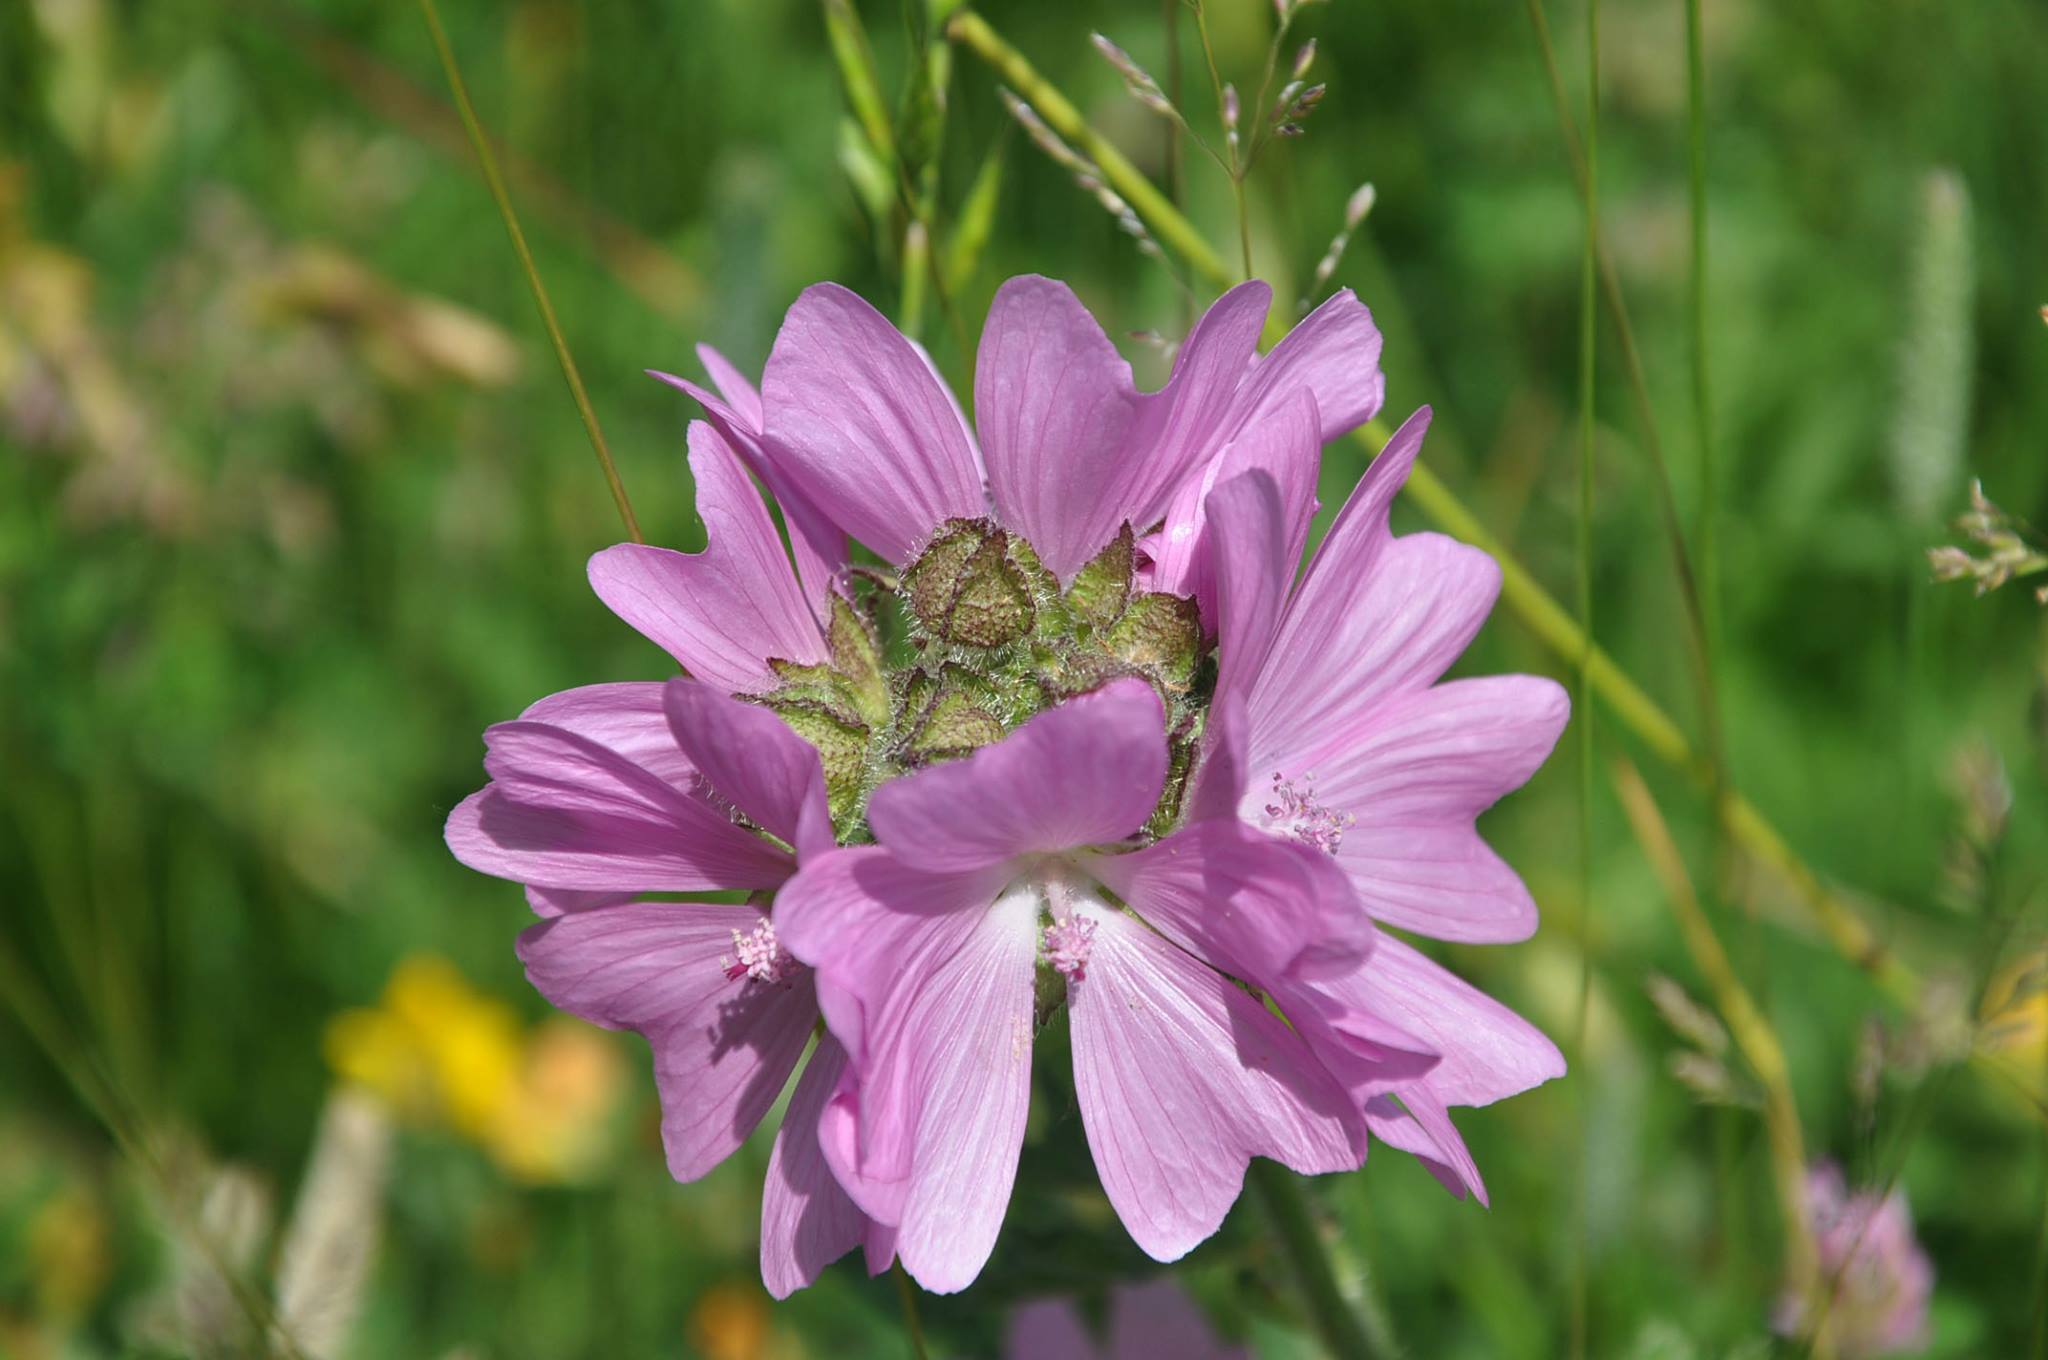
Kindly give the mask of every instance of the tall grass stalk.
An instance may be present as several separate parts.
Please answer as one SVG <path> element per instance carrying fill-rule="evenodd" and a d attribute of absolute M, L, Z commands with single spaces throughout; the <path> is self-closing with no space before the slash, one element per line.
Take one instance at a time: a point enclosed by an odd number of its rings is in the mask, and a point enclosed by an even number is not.
<path fill-rule="evenodd" d="M 1681 854 L 1645 782 L 1631 762 L 1617 757 L 1610 766 L 1613 784 L 1634 835 L 1660 884 L 1687 947 L 1733 1040 L 1764 1090 L 1763 1110 L 1772 1178 L 1780 1212 L 1788 1286 L 1802 1298 L 1817 1300 L 1818 1256 L 1805 1209 L 1805 1139 L 1782 1045 L 1770 1021 L 1741 982 L 1694 891 Z"/>
<path fill-rule="evenodd" d="M 1276 1231 L 1297 1276 L 1313 1324 L 1331 1355 L 1365 1360 L 1382 1353 L 1340 1285 L 1314 1216 L 1302 1178 L 1277 1163 L 1261 1159 L 1253 1162 L 1247 1172 L 1263 1198 Z"/>
<path fill-rule="evenodd" d="M 928 1352 L 916 1299 L 916 1287 L 901 1262 L 897 1261 L 892 1265 L 891 1270 L 898 1292 L 913 1360 L 928 1360 Z"/>
<path fill-rule="evenodd" d="M 1579 327 L 1579 446 L 1575 544 L 1577 621 L 1585 641 L 1576 671 L 1574 724 L 1578 735 L 1580 815 L 1578 833 L 1580 908 L 1580 975 L 1571 1046 L 1574 1068 L 1578 1070 L 1579 1170 L 1574 1209 L 1575 1237 L 1570 1323 L 1571 1353 L 1582 1360 L 1589 1341 L 1589 1312 L 1592 1086 L 1584 1061 L 1591 996 L 1594 916 L 1593 831 L 1595 737 L 1590 675 L 1591 648 L 1596 637 L 1593 605 L 1597 343 L 1596 275 L 1600 248 L 1598 192 L 1599 0 L 1587 0 L 1586 174 L 1581 178 L 1583 229 Z"/>
<path fill-rule="evenodd" d="M 273 1353 L 283 1360 L 308 1360 L 265 1296 L 245 1275 L 199 1218 L 152 1142 L 145 1119 L 135 1111 L 116 1079 L 90 1050 L 75 1038 L 58 1008 L 4 935 L 0 935 L 0 1002 L 109 1135 L 127 1162 L 136 1170 L 180 1237 L 196 1248 L 221 1279 L 255 1336 L 268 1336 Z"/>
<path fill-rule="evenodd" d="M 626 491 L 524 235 L 487 136 L 474 109 L 434 0 L 420 0 L 420 6 L 460 115 L 526 279 L 560 367 L 629 538 L 637 544 L 644 541 Z"/>
<path fill-rule="evenodd" d="M 1688 310 L 1698 506 L 1695 521 L 1699 571 L 1702 665 L 1709 684 L 1718 684 L 1717 658 L 1721 655 L 1719 532 L 1720 479 L 1713 433 L 1707 314 L 1709 258 L 1705 76 L 1702 0 L 1684 0 L 1686 38 L 1690 265 Z M 1731 1192 L 1738 1170 L 1729 1137 L 1716 1138 L 1716 1171 L 1722 1185 L 1721 1220 L 1729 1247 L 1731 1271 L 1739 1278 L 1744 1239 L 1742 1197 Z M 1707 905 L 1716 912 L 1730 902 L 1727 830 L 1723 819 L 1712 818 L 1707 853 Z M 1709 803 L 1718 807 L 1726 792 L 1726 755 L 1710 763 Z M 1762 961 L 1757 913 L 1751 911 L 1747 951 L 1752 968 Z"/>
<path fill-rule="evenodd" d="M 1706 155 L 1705 68 L 1702 23 L 1702 0 L 1685 0 L 1688 90 L 1688 165 L 1691 251 L 1688 307 L 1691 335 L 1691 368 L 1699 501 L 1696 516 L 1704 631 L 1711 659 L 1719 647 L 1719 544 L 1718 521 L 1720 481 L 1713 435 L 1707 314 L 1709 243 Z"/>
<path fill-rule="evenodd" d="M 1622 368 L 1641 428 L 1661 520 L 1685 610 L 1690 657 L 1698 690 L 1703 727 L 1708 791 L 1712 804 L 1727 816 L 1728 781 L 1717 684 L 1706 608 L 1676 506 L 1669 468 L 1634 333 L 1611 254 L 1596 239 L 1595 258 L 1600 289 L 1622 361 Z M 1525 0 L 1562 139 L 1580 191 L 1584 195 L 1591 173 L 1591 143 L 1582 149 L 1541 0 Z"/>
<path fill-rule="evenodd" d="M 1242 278 L 1248 280 L 1254 276 L 1249 216 L 1244 175 L 1245 154 L 1236 127 L 1237 117 L 1233 109 L 1234 97 L 1221 79 L 1208 26 L 1206 6 L 1197 0 L 1194 6 L 1198 34 L 1216 105 L 1226 125 L 1226 170 L 1231 183 L 1241 251 Z"/>

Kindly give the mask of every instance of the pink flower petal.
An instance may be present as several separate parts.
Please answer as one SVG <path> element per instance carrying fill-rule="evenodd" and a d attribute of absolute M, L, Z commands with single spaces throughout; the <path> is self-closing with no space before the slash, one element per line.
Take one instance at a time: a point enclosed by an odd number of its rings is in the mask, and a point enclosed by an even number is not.
<path fill-rule="evenodd" d="M 1163 787 L 1167 763 L 1163 706 L 1156 692 L 1143 680 L 1122 679 L 1034 716 L 1003 739 L 962 760 L 930 767 L 881 786 L 871 800 L 868 818 L 878 840 L 907 861 L 934 872 L 976 869 L 1027 853 L 1056 851 L 1119 840 L 1139 830 L 1155 807 Z"/>
<path fill-rule="evenodd" d="M 991 494 L 999 522 L 1027 537 L 1046 567 L 1066 583 L 1141 509 L 1108 496 L 1109 485 L 1122 474 L 1127 437 L 1139 406 L 1128 365 L 1067 285 L 1036 276 L 1012 277 L 998 290 L 983 328 L 975 375 L 975 406 Z"/>
<path fill-rule="evenodd" d="M 1130 854 L 1093 857 L 1084 866 L 1155 928 L 1216 967 L 1258 985 L 1269 986 L 1284 977 L 1347 970 L 1369 955 L 1375 939 L 1369 920 L 1359 908 L 1344 875 L 1331 858 L 1302 844 L 1276 839 L 1228 820 L 1191 825 L 1146 849 Z"/>
<path fill-rule="evenodd" d="M 1490 1203 L 1483 1179 L 1441 1100 L 1423 1083 L 1370 1099 L 1365 1108 L 1368 1125 L 1376 1138 L 1412 1155 L 1456 1198 L 1475 1197 L 1483 1206 Z"/>
<path fill-rule="evenodd" d="M 733 935 L 755 929 L 764 918 L 753 907 L 692 903 L 644 902 L 568 914 L 532 927 L 521 935 L 518 950 L 532 984 L 555 1006 L 599 1025 L 641 1033 L 653 1049 L 669 1169 L 679 1182 L 700 1178 L 742 1144 L 774 1102 L 803 1051 L 817 1013 L 809 977 L 784 984 L 729 979 L 721 958 L 734 950 Z"/>
<path fill-rule="evenodd" d="M 1177 488 L 1201 471 L 1235 432 L 1238 424 L 1227 424 L 1235 398 L 1256 357 L 1256 344 L 1271 301 L 1271 289 L 1256 279 L 1233 287 L 1208 308 L 1179 349 L 1168 383 L 1159 392 L 1141 396 L 1139 418 L 1129 440 L 1129 450 L 1105 499 L 1121 506 L 1130 505 L 1133 527 L 1141 531 L 1160 518 Z"/>
<path fill-rule="evenodd" d="M 829 1034 L 820 1040 L 793 1092 L 774 1143 L 763 1191 L 760 1256 L 763 1284 L 779 1300 L 814 1282 L 824 1267 L 866 1241 L 871 1223 L 833 1178 L 818 1142 L 818 1119 L 845 1066 L 845 1052 Z"/>
<path fill-rule="evenodd" d="M 663 706 L 663 684 L 658 680 L 589 685 L 559 692 L 537 701 L 520 714 L 520 719 L 562 729 L 595 743 L 668 781 L 680 791 L 693 792 L 698 788 L 697 771 L 676 743 Z"/>
<path fill-rule="evenodd" d="M 480 872 L 550 887 L 625 892 L 773 887 L 791 872 L 790 856 L 735 824 L 701 797 L 689 794 L 624 757 L 566 729 L 523 720 L 496 725 L 485 733 L 490 749 L 485 764 L 493 783 L 458 806 L 448 819 L 445 839 L 458 859 Z"/>
<path fill-rule="evenodd" d="M 1545 678 L 1509 675 L 1455 680 L 1394 700 L 1350 728 L 1327 735 L 1323 749 L 1295 760 L 1287 774 L 1313 772 L 1315 794 L 1322 803 L 1357 819 L 1343 831 L 1336 858 L 1350 873 L 1365 908 L 1378 919 L 1433 936 L 1479 943 L 1525 939 L 1536 923 L 1535 905 L 1518 878 L 1477 836 L 1473 820 L 1502 796 L 1523 784 L 1550 754 L 1569 716 L 1569 702 L 1561 686 Z M 1256 787 L 1243 803 L 1247 819 L 1258 820 Z"/>
<path fill-rule="evenodd" d="M 675 740 L 716 793 L 729 800 L 754 822 L 807 856 L 831 848 L 834 838 L 821 759 L 818 752 L 770 710 L 732 698 L 698 682 L 680 678 L 667 682 L 665 704 Z"/>
<path fill-rule="evenodd" d="M 1383 1016 L 1437 1048 L 1442 1061 L 1419 1082 L 1446 1105 L 1477 1107 L 1517 1094 L 1565 1073 L 1564 1060 L 1554 1044 L 1526 1020 L 1398 939 L 1382 935 L 1370 965 L 1343 981 L 1320 981 L 1309 984 L 1362 1010 Z"/>
<path fill-rule="evenodd" d="M 1207 618 L 1213 618 L 1215 607 L 1212 559 L 1216 550 L 1207 531 L 1206 503 L 1214 488 L 1243 473 L 1258 470 L 1271 474 L 1279 492 L 1285 547 L 1277 551 L 1285 563 L 1285 583 L 1291 584 L 1316 506 L 1315 489 L 1321 461 L 1321 442 L 1315 405 L 1308 392 L 1300 391 L 1257 423 L 1245 428 L 1200 475 L 1188 480 L 1170 503 L 1161 533 L 1151 543 L 1152 589 L 1197 597 Z"/>
<path fill-rule="evenodd" d="M 793 478 L 771 458 L 763 443 L 762 410 L 758 393 L 714 351 L 700 345 L 699 353 L 727 398 L 722 400 L 691 381 L 655 369 L 648 374 L 694 398 L 719 434 L 733 447 L 750 471 L 761 480 L 783 513 L 799 581 L 820 628 L 828 627 L 831 593 L 849 561 L 846 536 L 798 490 Z"/>
<path fill-rule="evenodd" d="M 1218 675 L 1213 703 L 1220 707 L 1237 701 L 1254 683 L 1268 654 L 1293 574 L 1287 554 L 1289 526 L 1279 486 L 1268 472 L 1256 470 L 1239 475 L 1216 489 L 1207 500 L 1207 535 L 1213 543 L 1216 605 L 1213 612 L 1219 636 Z"/>
<path fill-rule="evenodd" d="M 830 1029 L 849 1054 L 850 1066 L 821 1116 L 820 1141 L 842 1184 L 869 1217 L 899 1222 L 912 1168 L 915 1091 L 899 1083 L 864 1086 L 859 1079 L 896 1044 L 914 1000 L 913 989 L 899 983 L 940 967 L 961 950 L 1010 875 L 1005 868 L 950 875 L 930 874 L 908 867 L 878 846 L 839 849 L 814 858 L 777 894 L 776 924 L 781 944 L 799 959 L 818 965 L 819 1002 Z"/>
<path fill-rule="evenodd" d="M 1291 330 L 1250 372 L 1237 396 L 1228 423 L 1230 428 L 1253 424 L 1277 410 L 1301 390 L 1312 394 L 1321 419 L 1321 442 L 1327 442 L 1372 419 L 1383 403 L 1385 382 L 1378 365 L 1383 341 L 1369 312 L 1348 288 L 1335 294 Z"/>
<path fill-rule="evenodd" d="M 935 528 L 951 517 L 976 517 L 984 512 L 983 490 L 975 456 L 947 395 L 912 345 L 868 304 L 838 284 L 822 284 L 806 289 L 789 311 L 767 364 L 762 385 L 766 442 L 778 464 L 791 474 L 801 492 L 851 534 L 886 559 L 900 564 L 912 558 Z"/>
<path fill-rule="evenodd" d="M 1501 579 L 1497 563 L 1484 552 L 1434 533 L 1418 533 L 1389 542 L 1367 573 L 1340 592 L 1327 588 L 1335 579 L 1326 573 L 1294 599 L 1250 701 L 1252 758 L 1258 767 L 1296 764 L 1336 728 L 1359 721 L 1390 700 L 1426 688 L 1440 678 L 1474 638 L 1492 608 Z"/>
<path fill-rule="evenodd" d="M 722 398 L 748 432 L 758 437 L 763 430 L 763 402 L 754 384 L 717 350 L 708 344 L 699 343 L 695 352 Z"/>
<path fill-rule="evenodd" d="M 1036 902 L 1027 892 L 983 912 L 951 953 L 935 948 L 905 958 L 908 974 L 890 980 L 906 996 L 866 1030 L 866 1051 L 858 1072 L 858 1125 L 865 1145 L 863 1171 L 875 1153 L 904 1167 L 897 1251 L 906 1269 L 927 1291 L 951 1293 L 972 1284 L 991 1252 L 1005 1213 L 1020 1154 L 1030 1088 L 1034 960 L 1038 932 Z"/>
<path fill-rule="evenodd" d="M 1488 846 L 1472 824 L 1384 825 L 1374 822 L 1347 829 L 1336 859 L 1350 876 L 1362 906 L 1376 919 L 1429 937 L 1464 943 L 1513 943 L 1529 938 L 1538 926 L 1538 907 L 1518 874 Z"/>
<path fill-rule="evenodd" d="M 731 446 L 708 425 L 698 421 L 689 429 L 690 459 L 707 534 L 707 549 L 695 555 L 636 544 L 620 544 L 594 555 L 588 567 L 592 587 L 609 608 L 676 659 L 694 677 L 727 692 L 759 692 L 774 688 L 780 680 L 766 662 L 773 657 L 810 665 L 828 658 L 816 617 L 798 585 L 771 517 Z"/>
<path fill-rule="evenodd" d="M 1237 1197 L 1251 1156 L 1267 1156 L 1305 1174 L 1355 1169 L 1365 1157 L 1363 1118 L 1290 1029 L 1223 976 L 1107 904 L 1082 902 L 1073 907 L 1096 924 L 1085 976 L 1071 979 L 1068 993 L 1077 1099 L 1103 1189 L 1137 1244 L 1157 1260 L 1176 1260 L 1214 1232 Z"/>

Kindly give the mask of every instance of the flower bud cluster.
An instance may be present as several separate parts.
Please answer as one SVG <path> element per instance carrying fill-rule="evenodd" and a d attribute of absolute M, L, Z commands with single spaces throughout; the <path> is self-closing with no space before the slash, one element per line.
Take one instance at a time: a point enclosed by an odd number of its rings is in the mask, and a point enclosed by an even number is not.
<path fill-rule="evenodd" d="M 809 666 L 774 663 L 784 684 L 757 700 L 780 716 L 822 756 L 833 819 L 843 839 L 863 839 L 866 795 L 888 779 L 916 768 L 965 756 L 996 741 L 1036 713 L 1126 675 L 1147 679 L 1167 705 L 1174 768 L 1152 830 L 1174 824 L 1206 700 L 1205 648 L 1196 607 L 1189 598 L 1139 589 L 1136 537 L 1128 526 L 1063 588 L 1026 539 L 983 518 L 948 520 L 900 575 L 869 599 L 870 617 L 835 596 L 830 661 Z"/>

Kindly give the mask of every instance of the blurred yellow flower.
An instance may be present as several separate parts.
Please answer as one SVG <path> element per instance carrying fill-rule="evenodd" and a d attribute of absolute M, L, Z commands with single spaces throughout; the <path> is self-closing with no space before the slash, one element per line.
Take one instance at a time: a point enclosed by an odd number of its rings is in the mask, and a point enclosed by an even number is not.
<path fill-rule="evenodd" d="M 757 1285 L 729 1280 L 705 1290 L 690 1313 L 689 1328 L 692 1346 L 708 1360 L 759 1360 L 772 1353 L 768 1300 Z"/>
<path fill-rule="evenodd" d="M 2030 949 L 1994 975 L 1986 985 L 1977 1040 L 1978 1051 L 2038 1102 L 2048 1102 L 2048 944 Z"/>
<path fill-rule="evenodd" d="M 38 1208 L 28 1226 L 27 1243 L 39 1316 L 46 1321 L 69 1325 L 83 1316 L 98 1297 L 110 1277 L 113 1263 L 109 1240 L 109 1224 L 92 1192 L 74 1183 L 61 1190 Z"/>
<path fill-rule="evenodd" d="M 599 1170 L 609 1146 L 609 1117 L 624 1087 L 624 1071 L 614 1045 L 597 1030 L 557 1016 L 528 1031 L 508 1004 L 478 991 L 447 960 L 423 955 L 406 958 L 395 968 L 378 1006 L 342 1012 L 329 1022 L 324 1042 L 328 1062 L 339 1076 L 380 1096 L 397 1114 L 413 1122 L 443 1126 L 479 1145 L 507 1174 L 535 1184 L 580 1180 Z"/>

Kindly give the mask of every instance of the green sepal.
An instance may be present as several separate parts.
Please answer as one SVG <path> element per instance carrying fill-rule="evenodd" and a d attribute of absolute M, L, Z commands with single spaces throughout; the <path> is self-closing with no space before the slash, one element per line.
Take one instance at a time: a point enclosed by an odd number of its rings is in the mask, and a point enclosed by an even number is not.
<path fill-rule="evenodd" d="M 1098 630 L 1108 629 L 1123 613 L 1129 600 L 1134 558 L 1134 535 L 1127 521 L 1115 539 L 1077 573 L 1065 596 L 1065 604 L 1072 613 Z"/>
<path fill-rule="evenodd" d="M 802 697 L 784 689 L 761 701 L 820 754 L 827 788 L 829 808 L 836 826 L 842 826 L 858 815 L 865 790 L 870 729 L 842 705 Z"/>
<path fill-rule="evenodd" d="M 970 558 L 980 549 L 989 531 L 986 522 L 954 518 L 941 527 L 939 533 L 904 573 L 903 589 L 915 617 L 934 635 L 943 638 L 959 588 L 961 572 Z"/>
<path fill-rule="evenodd" d="M 1009 536 L 998 529 L 990 533 L 961 569 L 943 635 L 951 643 L 987 650 L 1005 646 L 1030 634 L 1036 619 L 1036 610 L 1030 586 L 1022 569 L 1008 557 Z"/>
<path fill-rule="evenodd" d="M 875 730 L 887 725 L 890 713 L 888 690 L 876 639 L 868 624 L 848 600 L 834 593 L 832 597 L 832 615 L 829 628 L 829 643 L 833 667 L 843 679 L 849 696 L 867 724 Z"/>
<path fill-rule="evenodd" d="M 1149 593 L 1137 595 L 1102 640 L 1111 654 L 1143 669 L 1174 690 L 1185 690 L 1192 682 L 1200 652 L 1200 628 L 1196 605 L 1191 599 L 1163 593 Z"/>
<path fill-rule="evenodd" d="M 939 693 L 919 720 L 906 745 L 905 756 L 915 764 L 962 757 L 1005 736 L 1004 724 L 976 701 L 976 697 L 966 689 L 949 688 Z"/>

